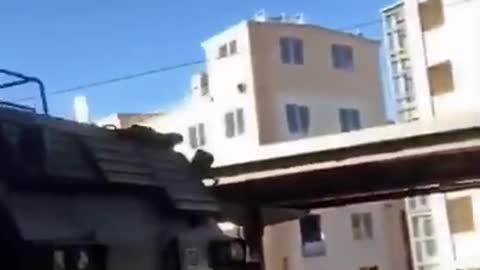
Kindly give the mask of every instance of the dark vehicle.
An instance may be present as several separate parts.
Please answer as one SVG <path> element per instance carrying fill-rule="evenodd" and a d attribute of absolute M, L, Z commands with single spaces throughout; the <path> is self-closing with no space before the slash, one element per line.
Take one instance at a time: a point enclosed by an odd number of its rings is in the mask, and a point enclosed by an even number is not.
<path fill-rule="evenodd" d="M 0 262 L 3 269 L 75 270 L 170 269 L 243 269 L 246 264 L 246 246 L 243 240 L 227 237 L 218 228 L 216 220 L 220 211 L 218 203 L 211 197 L 201 181 L 214 159 L 208 154 L 200 151 L 191 163 L 182 155 L 173 150 L 174 145 L 182 138 L 174 134 L 160 134 L 148 128 L 136 126 L 126 130 L 111 130 L 50 117 L 12 108 L 1 108 L 0 113 L 0 223 Z"/>
<path fill-rule="evenodd" d="M 44 113 L 40 115 L 32 108 L 0 100 L 0 262 L 2 269 L 53 270 L 190 269 L 244 269 L 246 265 L 246 245 L 243 240 L 224 236 L 215 222 L 220 213 L 219 204 L 209 194 L 202 182 L 214 160 L 208 153 L 199 151 L 192 162 L 173 150 L 174 145 L 182 140 L 181 136 L 174 134 L 160 134 L 148 128 L 136 126 L 125 130 L 111 130 L 50 117 L 43 83 L 40 79 L 0 68 L 0 73 L 15 79 L 10 82 L 0 84 L 1 89 L 32 83 L 38 85 Z"/>

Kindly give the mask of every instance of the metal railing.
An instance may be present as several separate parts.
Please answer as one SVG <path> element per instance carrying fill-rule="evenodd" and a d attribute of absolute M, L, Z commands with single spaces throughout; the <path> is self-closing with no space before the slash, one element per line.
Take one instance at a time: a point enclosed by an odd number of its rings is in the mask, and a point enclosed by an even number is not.
<path fill-rule="evenodd" d="M 33 83 L 38 85 L 43 109 L 45 115 L 49 115 L 48 105 L 46 97 L 45 88 L 43 82 L 39 79 L 35 77 L 27 76 L 20 73 L 4 69 L 0 69 L 0 74 L 4 74 L 16 78 L 17 80 L 10 82 L 5 83 L 0 85 L 0 89 L 3 89 L 7 88 L 22 85 L 29 83 Z M 11 107 L 29 108 L 25 106 L 7 102 L 2 102 L 2 104 L 7 105 Z"/>

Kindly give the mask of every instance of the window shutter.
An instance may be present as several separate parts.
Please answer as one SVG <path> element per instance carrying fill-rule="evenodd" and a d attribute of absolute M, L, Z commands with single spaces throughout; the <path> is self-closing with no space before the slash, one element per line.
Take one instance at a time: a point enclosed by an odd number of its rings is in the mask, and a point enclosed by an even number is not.
<path fill-rule="evenodd" d="M 352 214 L 351 217 L 352 231 L 354 241 L 355 240 L 357 240 L 361 239 L 361 218 L 359 214 Z"/>
<path fill-rule="evenodd" d="M 303 41 L 300 39 L 293 39 L 292 42 L 293 43 L 294 59 L 295 64 L 303 65 L 304 63 L 303 45 Z"/>
<path fill-rule="evenodd" d="M 361 129 L 361 123 L 360 114 L 359 110 L 355 109 L 351 109 L 350 112 L 351 115 L 350 120 L 351 118 L 350 122 L 352 123 L 351 129 L 352 127 L 352 130 L 357 130 Z"/>
<path fill-rule="evenodd" d="M 197 140 L 196 129 L 195 127 L 189 127 L 188 132 L 190 145 L 193 149 L 197 148 L 198 144 Z"/>
<path fill-rule="evenodd" d="M 237 134 L 243 134 L 245 130 L 244 116 L 243 109 L 237 109 L 236 111 L 237 129 Z"/>
<path fill-rule="evenodd" d="M 372 217 L 371 213 L 365 213 L 364 215 L 363 213 L 363 218 L 365 234 L 366 238 L 371 239 L 373 238 L 373 224 Z"/>
<path fill-rule="evenodd" d="M 300 106 L 299 108 L 300 126 L 300 130 L 306 133 L 308 133 L 309 130 L 310 120 L 309 108 L 306 106 Z"/>
<path fill-rule="evenodd" d="M 232 112 L 228 112 L 230 113 L 225 114 L 225 125 L 226 137 L 228 138 L 232 138 L 234 135 L 234 115 Z"/>
<path fill-rule="evenodd" d="M 287 64 L 292 62 L 291 59 L 290 52 L 289 47 L 290 49 L 290 40 L 287 38 L 280 38 L 280 47 L 281 59 L 282 63 L 283 63 Z"/>
<path fill-rule="evenodd" d="M 297 121 L 297 106 L 292 104 L 287 104 L 286 107 L 286 113 L 288 128 L 290 133 L 294 133 L 298 132 L 299 129 Z"/>
<path fill-rule="evenodd" d="M 340 122 L 341 132 L 347 132 L 349 131 L 348 118 L 348 113 L 346 109 L 340 109 L 339 112 L 339 118 Z"/>
<path fill-rule="evenodd" d="M 202 123 L 198 125 L 198 129 L 199 141 L 199 146 L 204 146 L 206 143 L 205 131 L 204 124 Z"/>

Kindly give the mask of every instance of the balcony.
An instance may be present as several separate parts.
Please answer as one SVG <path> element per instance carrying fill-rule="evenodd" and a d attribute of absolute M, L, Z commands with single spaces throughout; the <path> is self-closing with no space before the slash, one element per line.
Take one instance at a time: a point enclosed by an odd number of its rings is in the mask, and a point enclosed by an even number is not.
<path fill-rule="evenodd" d="M 428 68 L 428 73 L 431 95 L 434 96 L 439 96 L 453 92 L 455 88 L 454 83 L 452 71 L 452 66 L 450 61 L 446 61 L 439 64 L 432 66 Z"/>
<path fill-rule="evenodd" d="M 440 27 L 443 26 L 445 18 L 444 19 L 444 14 L 442 0 L 425 0 L 420 2 L 419 7 L 419 15 L 421 23 L 422 31 L 427 32 Z"/>

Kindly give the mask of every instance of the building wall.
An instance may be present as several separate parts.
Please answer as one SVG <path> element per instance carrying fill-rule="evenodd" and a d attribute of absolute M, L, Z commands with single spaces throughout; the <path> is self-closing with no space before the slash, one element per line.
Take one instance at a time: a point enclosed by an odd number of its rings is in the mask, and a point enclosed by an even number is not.
<path fill-rule="evenodd" d="M 386 124 L 384 109 L 383 96 L 380 82 L 379 59 L 378 43 L 348 34 L 336 32 L 319 27 L 290 24 L 280 24 L 250 22 L 250 32 L 253 62 L 253 71 L 255 75 L 255 88 L 259 125 L 259 138 L 261 144 L 282 141 L 288 139 L 281 130 L 285 130 L 286 115 L 284 109 L 279 111 L 279 107 L 286 106 L 284 102 L 290 98 L 298 97 L 299 102 L 310 98 L 310 103 L 316 110 L 310 114 L 311 123 L 315 123 L 326 114 L 331 115 L 332 107 L 323 109 L 326 103 L 335 104 L 340 108 L 343 104 L 350 105 L 355 102 L 355 107 L 361 107 L 364 127 Z M 281 37 L 290 37 L 303 39 L 304 65 L 285 64 L 281 62 L 279 41 Z M 351 45 L 354 52 L 354 68 L 352 72 L 333 69 L 331 44 Z M 307 135 L 312 136 L 339 132 L 338 128 L 329 123 L 322 122 L 326 125 L 312 126 L 312 131 Z M 338 121 L 338 114 L 328 121 Z"/>
<path fill-rule="evenodd" d="M 409 46 L 412 59 L 413 74 L 419 105 L 423 118 L 431 118 L 433 114 L 438 117 L 442 117 L 469 111 L 474 112 L 478 111 L 477 101 L 478 97 L 477 90 L 480 80 L 476 72 L 480 67 L 477 60 L 480 56 L 478 48 L 480 44 L 480 37 L 476 27 L 480 22 L 478 15 L 480 4 L 476 1 L 434 0 L 422 1 L 427 3 L 438 1 L 443 5 L 443 23 L 422 30 L 421 18 L 425 21 L 439 17 L 439 14 L 427 9 L 421 9 L 417 0 L 405 0 L 405 6 L 408 28 Z M 445 61 L 451 62 L 453 79 L 453 90 L 431 97 L 431 91 L 432 77 L 428 75 L 428 69 Z M 438 79 L 444 79 L 446 76 L 438 76 Z M 462 104 L 461 109 L 457 104 Z"/>
<path fill-rule="evenodd" d="M 407 255 L 405 251 L 405 244 L 402 239 L 401 220 L 401 212 L 404 204 L 400 201 L 366 204 L 337 208 L 314 210 L 313 213 L 321 215 L 322 224 L 321 224 L 326 244 L 326 256 L 322 256 L 303 258 L 301 248 L 300 226 L 298 221 L 293 221 L 271 226 L 266 228 L 264 237 L 265 257 L 267 269 L 303 269 L 307 270 L 322 269 L 356 269 L 367 266 L 377 266 L 383 270 L 402 270 L 407 269 Z M 362 213 L 371 212 L 373 219 L 373 239 L 354 240 L 350 215 L 354 213 Z M 288 263 L 288 268 L 283 267 Z"/>
<path fill-rule="evenodd" d="M 386 124 L 379 69 L 378 43 L 345 33 L 338 33 L 315 26 L 271 23 L 243 22 L 202 43 L 207 59 L 206 72 L 208 76 L 208 94 L 203 96 L 197 87 L 192 87 L 191 94 L 182 104 L 165 116 L 149 118 L 140 123 L 164 132 L 180 132 L 184 137 L 184 142 L 175 149 L 191 157 L 196 150 L 189 146 L 188 126 L 204 122 L 206 142 L 202 147 L 215 155 L 215 166 L 249 161 L 260 156 L 266 144 L 284 142 L 303 138 L 288 133 L 285 106 L 288 102 L 310 107 L 310 136 L 340 133 L 338 109 L 343 107 L 359 109 L 363 128 Z M 357 269 L 362 266 L 378 265 L 382 269 L 400 270 L 405 268 L 402 239 L 399 224 L 401 204 L 393 203 L 391 208 L 385 208 L 385 203 L 370 204 L 318 211 L 324 216 L 328 252 L 326 257 L 303 258 L 300 247 L 300 234 L 298 221 L 267 227 L 264 239 L 267 270 L 278 270 L 289 264 L 288 269 Z M 279 41 L 282 36 L 302 38 L 304 45 L 304 65 L 300 66 L 281 64 Z M 350 214 L 356 211 L 369 212 L 373 215 L 374 239 L 355 243 L 352 239 Z M 352 46 L 354 51 L 354 70 L 350 72 L 333 70 L 331 48 L 333 42 Z M 226 138 L 224 117 L 227 111 L 244 108 L 245 133 L 238 137 Z M 237 42 L 237 53 L 223 58 L 218 57 L 219 47 L 233 40 Z M 247 86 L 242 94 L 238 90 L 239 82 Z"/>

